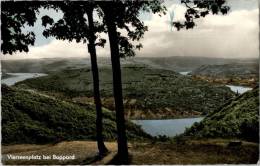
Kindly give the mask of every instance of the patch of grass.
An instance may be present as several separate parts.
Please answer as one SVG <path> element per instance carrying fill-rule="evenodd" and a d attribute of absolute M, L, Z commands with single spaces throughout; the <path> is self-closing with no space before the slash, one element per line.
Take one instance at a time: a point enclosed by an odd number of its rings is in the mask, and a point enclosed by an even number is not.
<path fill-rule="evenodd" d="M 191 164 L 253 164 L 257 163 L 258 159 L 258 144 L 250 144 L 243 141 L 242 146 L 229 148 L 227 144 L 223 144 L 223 141 L 216 140 L 212 140 L 201 140 L 198 142 L 193 142 L 189 140 L 182 144 L 176 143 L 163 142 L 151 143 L 135 143 L 132 149 L 130 149 L 130 154 L 132 154 L 132 159 L 130 164 L 136 165 L 134 164 L 140 165 L 144 164 L 147 165 L 152 164 L 156 164 L 160 165 L 163 164 L 168 165 L 168 164 L 172 165 L 176 164 L 180 165 Z"/>

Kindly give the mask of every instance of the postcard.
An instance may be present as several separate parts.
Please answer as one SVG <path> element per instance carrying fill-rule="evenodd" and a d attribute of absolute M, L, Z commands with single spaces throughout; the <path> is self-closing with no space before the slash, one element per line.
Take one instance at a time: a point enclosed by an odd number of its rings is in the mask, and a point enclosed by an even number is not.
<path fill-rule="evenodd" d="M 258 0 L 158 0 L 146 1 L 142 0 L 78 1 L 10 1 L 1 1 L 1 157 L 1 165 L 194 165 L 257 164 L 259 160 L 259 9 Z"/>

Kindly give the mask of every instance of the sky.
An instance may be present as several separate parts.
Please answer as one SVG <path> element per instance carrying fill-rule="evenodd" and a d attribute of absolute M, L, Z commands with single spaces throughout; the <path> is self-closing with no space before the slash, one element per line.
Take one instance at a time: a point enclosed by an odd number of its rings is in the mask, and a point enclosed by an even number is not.
<path fill-rule="evenodd" d="M 196 27 L 190 30 L 184 30 L 178 31 L 175 29 L 171 30 L 169 23 L 170 19 L 169 15 L 170 11 L 174 13 L 174 21 L 184 20 L 184 12 L 186 11 L 186 7 L 180 3 L 180 0 L 169 0 L 164 2 L 168 10 L 167 14 L 161 17 L 155 14 L 144 13 L 140 17 L 148 27 L 148 32 L 145 33 L 144 37 L 140 42 L 144 45 L 141 50 L 136 52 L 136 57 L 150 57 L 185 56 L 209 57 L 230 58 L 258 58 L 259 54 L 259 43 L 258 39 L 259 33 L 259 18 L 258 0 L 228 0 L 227 5 L 231 6 L 231 11 L 226 15 L 209 15 L 204 18 L 196 20 Z M 41 35 L 44 28 L 42 28 L 40 18 L 36 23 L 34 27 L 26 27 L 25 31 L 31 30 L 35 32 L 36 36 L 35 46 L 31 46 L 28 53 L 21 53 L 19 52 L 12 55 L 1 55 L 1 59 L 51 58 L 66 57 L 89 57 L 86 44 L 80 43 L 57 40 L 53 38 L 49 38 L 47 39 Z M 97 47 L 97 55 L 101 57 L 109 57 L 110 54 L 108 41 L 105 48 Z M 62 13 L 51 10 L 41 10 L 39 17 L 47 14 L 57 19 L 62 17 Z M 105 39 L 108 36 L 103 35 Z"/>

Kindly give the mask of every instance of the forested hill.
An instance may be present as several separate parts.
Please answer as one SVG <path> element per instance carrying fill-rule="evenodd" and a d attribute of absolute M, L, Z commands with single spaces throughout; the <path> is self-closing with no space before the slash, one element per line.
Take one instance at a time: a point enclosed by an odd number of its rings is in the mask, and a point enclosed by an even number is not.
<path fill-rule="evenodd" d="M 253 87 L 259 84 L 259 64 L 257 62 L 232 63 L 228 64 L 212 65 L 203 65 L 190 73 L 193 77 L 198 78 L 212 82 L 218 83 L 231 84 L 236 85 L 249 86 Z"/>
<path fill-rule="evenodd" d="M 258 75 L 259 73 L 259 67 L 257 62 L 255 63 L 236 63 L 217 65 L 203 65 L 192 72 L 191 74 L 196 75 L 201 75 L 219 77 L 229 77 L 233 76 L 233 77 L 237 76 L 244 77 L 249 77 L 253 75 Z"/>
<path fill-rule="evenodd" d="M 141 65 L 126 65 L 122 67 L 122 81 L 124 100 L 124 105 L 126 109 L 126 117 L 134 119 L 152 119 L 169 118 L 197 116 L 203 114 L 205 114 L 218 108 L 228 100 L 234 97 L 234 93 L 227 87 L 222 85 L 212 85 L 206 82 L 206 81 L 194 80 L 188 76 L 184 76 L 178 73 L 168 70 L 159 69 Z M 85 69 L 69 69 L 50 73 L 48 76 L 29 79 L 20 82 L 14 85 L 21 88 L 34 89 L 50 94 L 62 95 L 58 97 L 68 97 L 74 101 L 86 103 L 87 102 L 93 102 L 92 79 L 91 71 L 90 67 Z M 112 99 L 113 95 L 112 86 L 112 72 L 110 67 L 99 67 L 100 77 L 100 89 L 102 98 L 102 102 L 107 109 L 114 110 L 114 103 Z"/>
<path fill-rule="evenodd" d="M 34 93 L 36 92 L 20 90 L 16 88 L 11 88 L 2 84 L 2 144 L 27 143 L 45 143 L 66 140 L 91 140 L 95 139 L 96 132 L 95 127 L 95 115 L 96 117 L 94 106 L 88 105 L 80 105 L 55 99 L 44 95 Z M 116 130 L 115 115 L 110 111 L 104 108 L 104 133 L 106 140 L 116 139 Z M 151 137 L 142 131 L 139 127 L 128 121 L 127 126 L 127 134 L 130 139 L 141 139 Z"/>
<path fill-rule="evenodd" d="M 192 127 L 185 132 L 185 135 L 200 137 L 208 137 L 237 138 L 241 138 L 250 141 L 255 141 L 255 142 L 259 141 L 259 86 L 251 91 L 247 92 L 244 94 L 239 96 L 233 100 L 223 106 L 221 109 L 217 110 L 209 115 L 202 121 L 193 125 Z"/>

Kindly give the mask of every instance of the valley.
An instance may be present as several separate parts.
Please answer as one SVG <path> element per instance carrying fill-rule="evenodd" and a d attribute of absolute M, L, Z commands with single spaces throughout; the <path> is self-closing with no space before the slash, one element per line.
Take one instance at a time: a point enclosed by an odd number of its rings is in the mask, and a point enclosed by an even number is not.
<path fill-rule="evenodd" d="M 146 58 L 126 59 L 122 60 L 122 71 L 124 104 L 127 123 L 127 134 L 132 164 L 147 164 L 151 163 L 166 164 L 176 164 L 185 163 L 189 164 L 218 163 L 255 163 L 258 152 L 258 125 L 259 90 L 257 86 L 258 77 L 256 73 L 250 75 L 255 78 L 254 83 L 244 84 L 240 79 L 237 83 L 211 80 L 222 78 L 233 79 L 234 71 L 230 76 L 226 71 L 232 70 L 232 65 L 224 65 L 228 63 L 238 62 L 240 60 L 233 60 L 193 58 L 194 64 L 190 61 L 183 62 L 188 59 L 177 57 L 169 58 Z M 69 145 L 71 151 L 79 155 L 76 160 L 65 162 L 67 164 L 81 163 L 88 164 L 95 164 L 96 152 L 89 150 L 80 149 L 79 145 L 86 147 L 94 145 L 95 135 L 95 108 L 93 94 L 92 74 L 89 59 L 75 59 L 70 61 L 66 59 L 43 59 L 27 61 L 9 61 L 3 62 L 2 69 L 2 141 L 5 154 L 11 154 L 21 147 L 28 149 L 20 154 L 29 154 L 42 153 L 47 154 L 60 153 L 62 148 L 66 150 L 65 146 Z M 116 128 L 110 62 L 105 58 L 99 58 L 100 90 L 104 116 L 104 136 L 110 151 L 110 155 L 115 153 Z M 238 69 L 236 77 L 248 79 L 248 72 L 243 73 Z M 215 64 L 227 66 L 223 72 L 221 66 L 216 73 L 215 68 Z M 234 141 L 243 144 L 233 147 L 228 145 Z M 6 164 L 21 163 L 18 161 L 4 160 Z M 161 158 L 156 162 L 148 157 L 152 154 L 156 158 Z M 178 66 L 171 63 L 170 59 L 176 59 Z M 207 66 L 205 72 L 203 64 L 207 62 L 212 65 Z M 114 164 L 111 157 L 105 164 Z M 29 162 L 21 162 L 34 164 L 34 159 Z M 50 164 L 49 160 L 40 162 Z M 251 69 L 251 64 L 245 67 Z M 39 148 L 42 143 L 43 149 Z M 237 154 L 239 148 L 241 153 Z M 8 149 L 13 149 L 7 153 Z M 205 155 L 209 156 L 206 160 Z M 211 70 L 215 71 L 213 75 Z"/>
<path fill-rule="evenodd" d="M 195 81 L 188 77 L 172 71 L 160 69 L 156 69 L 142 65 L 125 65 L 122 67 L 123 79 L 123 89 L 124 101 L 126 112 L 126 117 L 132 119 L 163 119 L 199 116 L 204 115 L 224 104 L 228 100 L 235 96 L 235 93 L 231 91 L 228 87 L 221 85 L 212 85 L 204 81 Z M 30 79 L 15 84 L 16 87 L 31 89 L 37 90 L 47 94 L 53 94 L 65 99 L 80 103 L 94 103 L 93 98 L 91 70 L 89 69 L 68 69 L 57 72 L 49 73 L 48 76 Z M 107 67 L 100 67 L 100 89 L 103 106 L 114 111 L 112 84 L 111 69 Z"/>

